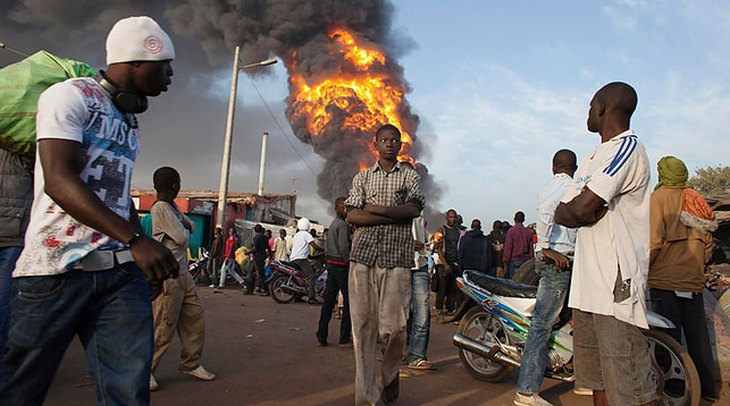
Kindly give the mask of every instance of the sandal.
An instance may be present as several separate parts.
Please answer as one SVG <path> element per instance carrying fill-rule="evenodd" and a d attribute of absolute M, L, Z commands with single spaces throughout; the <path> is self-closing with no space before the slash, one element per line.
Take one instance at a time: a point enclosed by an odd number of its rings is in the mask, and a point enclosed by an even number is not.
<path fill-rule="evenodd" d="M 434 368 L 434 364 L 424 359 L 421 359 L 414 363 L 410 363 L 408 366 L 409 369 L 418 370 L 433 370 Z"/>

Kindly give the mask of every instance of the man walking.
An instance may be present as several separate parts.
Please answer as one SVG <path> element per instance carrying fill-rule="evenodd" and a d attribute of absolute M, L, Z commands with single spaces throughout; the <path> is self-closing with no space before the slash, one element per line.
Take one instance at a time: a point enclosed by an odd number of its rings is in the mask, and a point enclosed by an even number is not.
<path fill-rule="evenodd" d="M 363 170 L 354 177 L 349 196 L 345 203 L 348 209 L 347 221 L 358 227 L 354 234 L 348 285 L 356 366 L 355 387 L 355 404 L 360 405 L 374 405 L 378 399 L 379 392 L 375 384 L 374 369 L 376 345 L 379 336 L 386 344 L 380 375 L 384 386 L 381 398 L 385 404 L 392 404 L 399 396 L 399 365 L 407 338 L 406 323 L 411 294 L 410 283 L 413 258 L 412 219 L 418 216 L 423 208 L 425 200 L 420 191 L 420 177 L 416 171 L 398 162 L 397 157 L 401 147 L 401 134 L 397 127 L 387 124 L 378 129 L 375 135 L 374 146 L 379 158 L 373 167 Z"/>
<path fill-rule="evenodd" d="M 716 229 L 715 215 L 701 195 L 686 186 L 688 172 L 684 163 L 675 157 L 667 156 L 658 161 L 659 182 L 651 196 L 650 207 L 651 240 L 650 265 L 648 279 L 652 307 L 655 311 L 671 320 L 676 327 L 667 331 L 679 343 L 684 335 L 689 353 L 699 373 L 702 397 L 709 401 L 717 401 L 719 395 L 713 374 L 714 364 L 704 308 L 703 292 L 705 284 L 704 265 L 710 258 L 712 250 L 712 236 L 710 232 Z"/>
<path fill-rule="evenodd" d="M 478 219 L 474 219 L 471 224 L 471 230 L 466 233 L 460 240 L 458 262 L 462 270 L 476 270 L 484 274 L 494 276 L 496 271 L 495 255 L 491 244 L 488 237 L 484 235 L 481 229 L 481 221 Z"/>
<path fill-rule="evenodd" d="M 236 260 L 236 251 L 239 245 L 234 226 L 231 226 L 228 230 L 228 236 L 225 241 L 224 252 L 224 259 L 223 264 L 220 269 L 220 277 L 218 287 L 224 289 L 227 275 L 231 275 L 239 284 L 239 286 L 245 287 L 245 280 L 240 276 L 236 270 L 237 265 Z M 244 294 L 251 294 L 248 287 L 244 292 Z"/>
<path fill-rule="evenodd" d="M 314 268 L 308 260 L 311 246 L 315 250 L 319 249 L 315 242 L 314 238 L 309 231 L 311 227 L 310 221 L 306 218 L 300 218 L 297 223 L 297 232 L 292 240 L 291 259 L 304 273 L 308 281 L 308 304 L 317 305 L 323 304 L 316 298 L 315 282 L 316 278 L 316 273 Z"/>
<path fill-rule="evenodd" d="M 335 202 L 336 217 L 331 223 L 325 244 L 325 251 L 327 267 L 327 277 L 324 301 L 321 310 L 318 329 L 316 335 L 318 342 L 320 346 L 327 346 L 328 327 L 337 298 L 338 292 L 342 292 L 343 298 L 343 311 L 340 325 L 339 346 L 348 346 L 350 342 L 351 328 L 348 294 L 348 262 L 350 254 L 350 235 L 349 228 L 345 220 L 347 213 L 344 203 L 345 197 L 338 197 Z"/>
<path fill-rule="evenodd" d="M 655 404 L 656 389 L 652 381 L 647 341 L 640 329 L 648 328 L 644 297 L 649 260 L 649 171 L 648 160 L 644 147 L 630 128 L 630 120 L 637 103 L 636 91 L 627 84 L 616 81 L 601 88 L 591 100 L 587 123 L 588 130 L 599 134 L 602 142 L 580 162 L 573 186 L 568 190 L 555 210 L 555 222 L 570 228 L 578 227 L 569 305 L 573 308 L 574 354 L 577 387 L 592 389 L 595 405 L 632 405 Z"/>
<path fill-rule="evenodd" d="M 145 278 L 159 281 L 178 274 L 179 265 L 170 251 L 161 244 L 143 235 L 130 194 L 132 171 L 139 147 L 139 131 L 135 114 L 146 110 L 148 96 L 157 96 L 167 89 L 173 72 L 170 64 L 175 55 L 172 43 L 167 34 L 149 17 L 131 17 L 116 22 L 106 40 L 107 70 L 98 78 L 73 78 L 51 86 L 40 96 L 36 124 L 37 146 L 33 204 L 23 252 L 13 273 L 17 292 L 12 299 L 9 336 L 0 370 L 0 405 L 41 404 L 68 345 L 77 333 L 84 347 L 89 369 L 95 381 L 98 403 L 108 405 L 149 405 L 149 383 L 153 344 L 152 315 L 149 290 Z"/>
<path fill-rule="evenodd" d="M 187 255 L 189 236 L 195 230 L 193 222 L 179 210 L 174 201 L 180 191 L 180 175 L 174 168 L 162 167 L 155 171 L 153 178 L 154 186 L 157 192 L 157 200 L 150 209 L 152 220 L 153 238 L 171 250 L 179 265 L 179 276 L 175 279 L 169 279 L 164 282 L 162 293 L 153 300 L 153 311 L 155 346 L 150 378 L 150 390 L 155 391 L 159 387 L 154 375 L 157 365 L 171 343 L 176 330 L 181 343 L 181 360 L 179 366 L 181 372 L 206 381 L 215 380 L 215 375 L 204 368 L 200 363 L 205 337 L 205 329 L 203 311 L 194 281 L 188 270 L 188 260 Z"/>
<path fill-rule="evenodd" d="M 514 217 L 515 225 L 509 228 L 506 234 L 503 256 L 504 271 L 507 272 L 508 278 L 512 279 L 517 269 L 528 260 L 534 257 L 533 232 L 524 226 L 525 216 L 523 212 L 517 211 Z"/>
<path fill-rule="evenodd" d="M 531 320 L 521 364 L 514 404 L 518 406 L 547 406 L 551 404 L 538 395 L 548 361 L 548 345 L 553 325 L 563 306 L 568 290 L 571 278 L 572 260 L 575 249 L 576 231 L 554 223 L 554 212 L 563 195 L 572 185 L 572 178 L 576 170 L 576 156 L 572 151 L 563 149 L 557 152 L 552 159 L 553 178 L 541 188 L 538 194 L 538 204 L 536 228 L 540 253 L 537 257 L 536 267 L 541 277 L 539 282 L 534 314 Z"/>

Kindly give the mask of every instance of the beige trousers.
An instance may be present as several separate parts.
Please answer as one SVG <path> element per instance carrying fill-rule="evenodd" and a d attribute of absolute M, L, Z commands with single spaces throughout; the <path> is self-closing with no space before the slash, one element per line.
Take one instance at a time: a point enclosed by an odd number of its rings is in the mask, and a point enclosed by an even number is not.
<path fill-rule="evenodd" d="M 382 385 L 386 385 L 398 376 L 400 363 L 407 340 L 406 326 L 411 294 L 411 270 L 406 268 L 387 268 L 372 267 L 351 261 L 348 282 L 349 301 L 352 327 L 352 334 L 356 366 L 355 381 L 355 405 L 375 405 L 379 398 L 379 391 L 376 385 L 374 368 L 376 352 L 381 349 L 377 346 L 378 336 L 386 345 L 381 370 Z"/>
<path fill-rule="evenodd" d="M 187 271 L 182 273 L 175 279 L 169 279 L 164 282 L 162 293 L 152 302 L 154 322 L 154 352 L 151 371 L 154 373 L 161 358 L 168 348 L 176 330 L 181 342 L 181 360 L 178 368 L 182 371 L 190 371 L 200 366 L 200 359 L 204 344 L 205 329 L 203 311 L 192 276 Z"/>

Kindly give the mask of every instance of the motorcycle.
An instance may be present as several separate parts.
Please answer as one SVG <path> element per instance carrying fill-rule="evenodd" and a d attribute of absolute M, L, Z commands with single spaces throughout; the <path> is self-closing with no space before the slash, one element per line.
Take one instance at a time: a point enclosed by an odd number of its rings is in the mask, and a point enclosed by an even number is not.
<path fill-rule="evenodd" d="M 456 285 L 468 298 L 471 308 L 464 314 L 452 342 L 459 350 L 459 355 L 462 363 L 474 378 L 487 382 L 500 382 L 509 376 L 519 366 L 536 301 L 537 287 L 526 285 L 510 280 L 485 275 L 475 271 L 466 270 L 461 277 L 457 278 Z M 648 341 L 652 365 L 652 377 L 663 405 L 699 405 L 700 386 L 698 373 L 686 349 L 666 333 L 660 332 L 656 328 L 674 328 L 670 320 L 648 310 L 647 315 L 650 330 L 642 330 Z M 548 366 L 545 372 L 546 377 L 572 383 L 575 378 L 572 365 L 573 351 L 573 335 L 571 314 L 566 302 L 553 329 L 549 344 Z"/>
<path fill-rule="evenodd" d="M 275 260 L 270 262 L 271 273 L 267 281 L 271 297 L 276 303 L 283 304 L 289 303 L 296 299 L 308 296 L 308 281 L 306 275 L 297 265 L 292 262 L 278 261 Z M 316 267 L 315 292 L 319 298 L 323 299 L 327 276 L 326 266 Z"/>
<path fill-rule="evenodd" d="M 196 262 L 191 262 L 188 266 L 188 271 L 191 275 L 194 281 L 198 282 L 201 272 L 207 268 L 210 257 L 209 252 L 204 248 L 200 248 L 200 256 Z"/>

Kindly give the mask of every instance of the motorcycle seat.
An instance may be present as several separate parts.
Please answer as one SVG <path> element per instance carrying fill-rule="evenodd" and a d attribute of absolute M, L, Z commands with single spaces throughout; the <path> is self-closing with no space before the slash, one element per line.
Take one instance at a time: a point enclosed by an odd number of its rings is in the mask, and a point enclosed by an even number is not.
<path fill-rule="evenodd" d="M 523 298 L 535 298 L 537 293 L 537 287 L 519 283 L 512 280 L 495 277 L 483 274 L 475 271 L 468 270 L 464 271 L 464 275 L 468 280 L 493 293 L 501 296 Z"/>
<path fill-rule="evenodd" d="M 284 265 L 288 266 L 297 270 L 301 270 L 300 268 L 296 263 L 287 261 L 278 261 Z"/>

